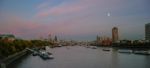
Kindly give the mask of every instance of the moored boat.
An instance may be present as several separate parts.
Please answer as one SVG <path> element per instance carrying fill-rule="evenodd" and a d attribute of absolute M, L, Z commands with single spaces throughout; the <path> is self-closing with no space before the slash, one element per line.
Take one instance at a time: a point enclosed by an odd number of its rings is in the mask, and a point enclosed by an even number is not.
<path fill-rule="evenodd" d="M 43 59 L 53 59 L 54 58 L 52 54 L 52 53 L 44 51 L 41 51 L 40 53 L 40 57 Z"/>
<path fill-rule="evenodd" d="M 143 55 L 150 55 L 150 52 L 148 51 L 135 51 L 132 53 L 136 54 Z"/>
<path fill-rule="evenodd" d="M 35 51 L 31 54 L 34 56 L 37 56 L 38 54 L 39 53 Z"/>
<path fill-rule="evenodd" d="M 110 49 L 105 49 L 107 48 L 101 50 L 105 51 L 110 51 Z"/>
<path fill-rule="evenodd" d="M 118 50 L 119 53 L 132 53 L 132 50 Z"/>

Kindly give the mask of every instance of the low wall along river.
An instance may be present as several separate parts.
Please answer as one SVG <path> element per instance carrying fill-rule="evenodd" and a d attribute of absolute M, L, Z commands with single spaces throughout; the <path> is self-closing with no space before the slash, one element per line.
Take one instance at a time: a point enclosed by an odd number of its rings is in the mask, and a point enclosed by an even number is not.
<path fill-rule="evenodd" d="M 29 50 L 25 49 L 23 51 L 16 53 L 7 57 L 8 58 L 3 59 L 1 63 L 0 64 L 0 68 L 5 68 L 10 64 L 21 57 L 27 54 L 28 54 Z"/>

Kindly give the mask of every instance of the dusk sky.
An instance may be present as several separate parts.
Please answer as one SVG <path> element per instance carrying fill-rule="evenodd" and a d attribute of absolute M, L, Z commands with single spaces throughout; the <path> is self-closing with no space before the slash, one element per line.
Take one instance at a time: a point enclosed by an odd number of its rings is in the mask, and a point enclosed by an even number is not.
<path fill-rule="evenodd" d="M 0 0 L 0 34 L 13 34 L 17 37 L 27 39 L 34 39 L 42 37 L 47 37 L 49 33 L 53 36 L 56 35 L 60 38 L 63 39 L 84 40 L 94 40 L 96 39 L 96 35 L 102 36 L 106 36 L 111 37 L 111 31 L 113 27 L 118 27 L 120 39 L 144 39 L 145 33 L 145 24 L 150 22 L 150 0 Z"/>

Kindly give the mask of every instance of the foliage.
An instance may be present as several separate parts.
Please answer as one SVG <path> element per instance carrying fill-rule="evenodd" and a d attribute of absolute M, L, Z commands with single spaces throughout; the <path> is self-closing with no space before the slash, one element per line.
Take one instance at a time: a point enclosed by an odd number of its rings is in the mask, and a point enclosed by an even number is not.
<path fill-rule="evenodd" d="M 5 42 L 1 40 L 0 41 L 0 58 L 3 58 L 18 52 L 23 50 L 28 47 L 28 48 L 39 47 L 50 45 L 52 45 L 52 43 L 47 41 L 35 40 L 27 41 L 29 40 L 16 40 L 9 42 Z"/>

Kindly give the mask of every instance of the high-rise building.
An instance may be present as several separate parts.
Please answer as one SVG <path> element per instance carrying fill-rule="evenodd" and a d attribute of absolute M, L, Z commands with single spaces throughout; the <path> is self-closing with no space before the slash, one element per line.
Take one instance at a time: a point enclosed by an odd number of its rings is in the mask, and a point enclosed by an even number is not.
<path fill-rule="evenodd" d="M 55 36 L 54 41 L 57 42 L 58 41 L 57 36 Z"/>
<path fill-rule="evenodd" d="M 112 29 L 112 40 L 113 42 L 117 42 L 119 39 L 118 33 L 118 29 L 119 28 L 115 27 L 113 28 Z"/>
<path fill-rule="evenodd" d="M 145 38 L 146 40 L 150 40 L 150 23 L 149 23 L 145 25 Z"/>

